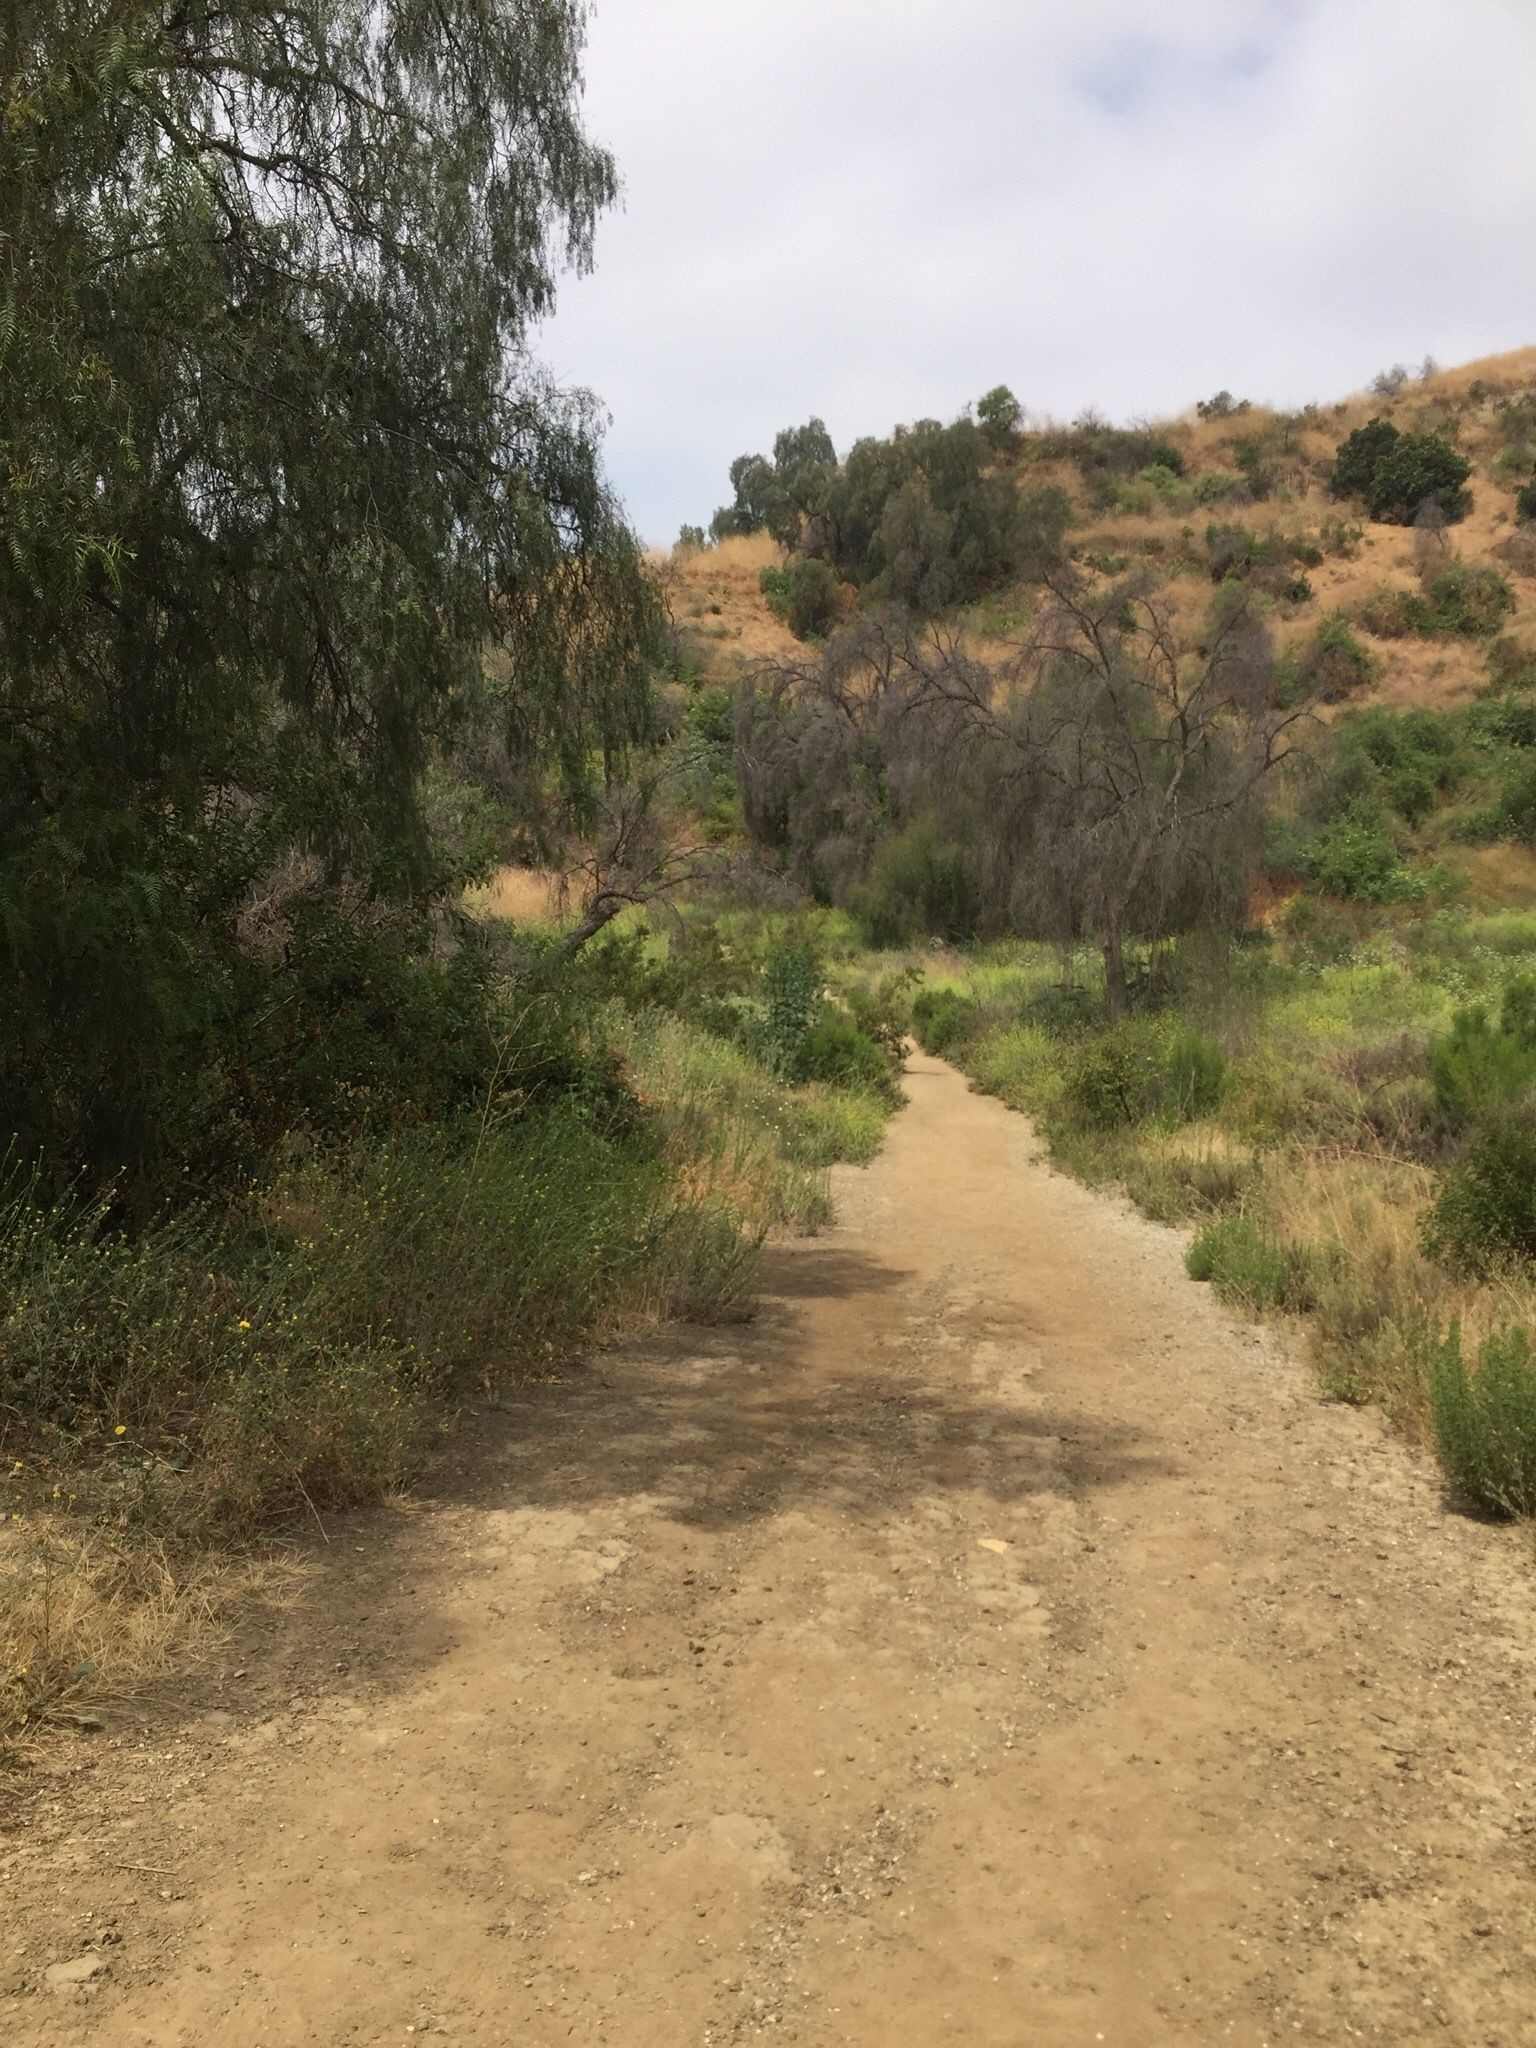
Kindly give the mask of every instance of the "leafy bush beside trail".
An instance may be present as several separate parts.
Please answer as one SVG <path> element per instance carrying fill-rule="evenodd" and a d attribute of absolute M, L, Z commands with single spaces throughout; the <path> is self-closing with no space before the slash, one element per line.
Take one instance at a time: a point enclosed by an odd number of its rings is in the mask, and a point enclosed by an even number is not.
<path fill-rule="evenodd" d="M 1536 1516 L 1536 1346 L 1524 1328 L 1504 1328 L 1491 1333 L 1479 1347 L 1475 1366 L 1467 1364 L 1460 1325 L 1455 1324 L 1436 1347 L 1429 1368 L 1429 1386 L 1435 1441 L 1441 1464 L 1453 1486 L 1471 1503 L 1499 1516 Z"/>

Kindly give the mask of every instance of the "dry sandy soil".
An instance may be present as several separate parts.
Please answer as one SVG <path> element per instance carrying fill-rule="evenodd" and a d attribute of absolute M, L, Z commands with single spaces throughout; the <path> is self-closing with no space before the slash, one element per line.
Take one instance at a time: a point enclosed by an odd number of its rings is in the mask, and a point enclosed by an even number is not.
<path fill-rule="evenodd" d="M 437 2040 L 469 2047 L 686 2048 L 764 2039 L 809 2048 L 1033 2048 L 1444 2042 L 1486 2048 L 1536 2042 L 1536 1783 L 1530 1559 L 1524 1539 L 1448 1515 L 1430 1476 L 1369 1417 L 1322 1405 L 1279 1340 L 1236 1324 L 1182 1274 L 1179 1241 L 1038 1164 L 1028 1125 L 922 1058 L 884 1156 L 839 1178 L 842 1224 L 818 1241 L 774 1250 L 758 1321 L 615 1348 L 560 1384 L 530 1388 L 414 1509 L 339 1523 L 296 1611 L 241 1641 L 199 1695 L 47 1782 L 0 1847 L 0 2027 L 8 2044 L 311 2048 Z"/>

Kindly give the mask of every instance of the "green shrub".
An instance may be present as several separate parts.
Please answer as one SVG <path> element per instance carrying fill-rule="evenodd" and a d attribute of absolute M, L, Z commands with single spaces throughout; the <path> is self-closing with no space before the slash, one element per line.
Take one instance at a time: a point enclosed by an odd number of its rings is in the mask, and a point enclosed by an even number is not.
<path fill-rule="evenodd" d="M 1318 835 L 1308 856 L 1308 872 L 1315 885 L 1326 894 L 1368 902 L 1389 903 L 1410 900 L 1424 893 L 1422 882 L 1403 867 L 1393 835 L 1377 803 L 1360 799 Z"/>
<path fill-rule="evenodd" d="M 1315 697 L 1328 704 L 1339 701 L 1374 682 L 1379 664 L 1354 634 L 1347 615 L 1337 610 L 1322 619 L 1308 640 L 1277 671 L 1277 696 L 1283 705 Z"/>
<path fill-rule="evenodd" d="M 1000 385 L 984 395 L 976 404 L 977 422 L 990 448 L 997 453 L 1004 453 L 1015 445 L 1023 422 L 1023 407 L 1008 386 Z"/>
<path fill-rule="evenodd" d="M 850 1012 L 859 1029 L 880 1048 L 893 1068 L 899 1071 L 904 1060 L 907 1038 L 912 1029 L 913 999 L 922 981 L 921 970 L 912 965 L 887 973 L 872 985 L 859 979 L 848 982 L 843 991 Z"/>
<path fill-rule="evenodd" d="M 1354 431 L 1338 449 L 1330 485 L 1336 495 L 1362 498 L 1374 520 L 1410 526 L 1426 505 L 1435 505 L 1449 521 L 1464 517 L 1470 502 L 1465 488 L 1472 466 L 1449 442 L 1433 434 L 1403 434 L 1388 421 L 1377 419 Z"/>
<path fill-rule="evenodd" d="M 1102 998 L 1092 989 L 1080 982 L 1052 983 L 1037 992 L 1027 1004 L 1025 1013 L 1029 1023 L 1053 1037 L 1060 1039 L 1076 1039 L 1098 1026 L 1102 1018 Z"/>
<path fill-rule="evenodd" d="M 1458 1010 L 1449 1033 L 1432 1040 L 1429 1053 L 1431 1075 L 1437 1100 L 1443 1111 L 1464 1126 L 1520 1100 L 1536 1082 L 1536 979 L 1520 976 L 1506 985 L 1498 1027 L 1494 1026 L 1480 1006 Z"/>
<path fill-rule="evenodd" d="M 825 561 L 796 554 L 782 567 L 765 567 L 760 574 L 760 585 L 771 609 L 799 640 L 827 637 L 839 617 L 842 586 L 833 568 Z"/>
<path fill-rule="evenodd" d="M 1152 1032 L 1141 1022 L 1132 1022 L 1093 1038 L 1080 1048 L 1068 1071 L 1064 1102 L 1073 1120 L 1087 1129 L 1103 1131 L 1137 1126 L 1147 1118 L 1157 1073 Z"/>
<path fill-rule="evenodd" d="M 1536 522 L 1536 477 L 1523 485 L 1516 498 L 1515 505 L 1517 519 L 1523 522 Z"/>
<path fill-rule="evenodd" d="M 1203 508 L 1219 504 L 1247 491 L 1246 480 L 1239 474 L 1222 470 L 1209 470 L 1198 473 L 1190 482 L 1190 492 L 1195 503 Z"/>
<path fill-rule="evenodd" d="M 941 1057 L 950 1055 L 971 1035 L 980 1018 L 980 1006 L 975 1000 L 951 988 L 924 989 L 915 997 L 912 1008 L 913 1030 L 923 1048 Z"/>
<path fill-rule="evenodd" d="M 1063 1102 L 1071 1118 L 1084 1129 L 1102 1131 L 1134 1127 L 1155 1118 L 1182 1123 L 1210 1112 L 1220 1100 L 1227 1064 L 1221 1048 L 1191 1027 L 1181 1025 L 1166 1029 L 1142 1019 L 1133 1019 L 1082 1043 L 1068 1069 Z"/>
<path fill-rule="evenodd" d="M 1536 1258 L 1536 1122 L 1528 1110 L 1517 1108 L 1487 1116 L 1473 1131 L 1463 1158 L 1446 1176 L 1423 1224 L 1422 1239 L 1426 1254 L 1452 1271 L 1481 1275 L 1508 1261 Z"/>
<path fill-rule="evenodd" d="M 1490 637 L 1498 632 L 1502 622 L 1515 607 L 1514 594 L 1507 578 L 1498 569 L 1486 564 L 1471 564 L 1457 561 L 1448 564 L 1431 580 L 1427 592 L 1427 622 L 1419 630 L 1469 637 Z"/>
<path fill-rule="evenodd" d="M 1467 1501 L 1500 1516 L 1529 1516 L 1536 1512 L 1536 1348 L 1523 1328 L 1506 1328 L 1487 1337 L 1479 1348 L 1476 1367 L 1470 1370 L 1464 1358 L 1459 1327 L 1453 1326 L 1445 1340 L 1436 1347 L 1429 1364 L 1428 1388 L 1437 1452 L 1446 1477 Z"/>
<path fill-rule="evenodd" d="M 1381 706 L 1350 714 L 1336 726 L 1342 763 L 1355 756 L 1371 763 L 1377 785 L 1394 810 L 1409 823 L 1420 823 L 1458 778 L 1463 762 L 1462 728 L 1455 717 L 1420 709 L 1399 713 Z"/>
<path fill-rule="evenodd" d="M 1536 845 L 1536 757 L 1518 760 L 1505 776 L 1499 797 L 1486 821 L 1490 837 L 1512 840 L 1529 845 Z"/>
<path fill-rule="evenodd" d="M 886 1052 L 858 1026 L 852 1017 L 826 1005 L 804 1041 L 796 1079 L 806 1082 L 822 1082 L 831 1086 L 882 1097 L 893 1102 L 899 1098 L 895 1067 Z"/>
<path fill-rule="evenodd" d="M 1186 1267 L 1192 1279 L 1209 1282 L 1220 1300 L 1253 1312 L 1268 1310 L 1303 1313 L 1315 1305 L 1317 1257 L 1309 1247 L 1284 1242 L 1267 1234 L 1244 1215 L 1217 1216 L 1200 1231 L 1186 1255 Z"/>
<path fill-rule="evenodd" d="M 1365 498 L 1370 490 L 1380 463 L 1400 439 L 1400 430 L 1385 419 L 1377 418 L 1352 432 L 1338 448 L 1330 480 L 1330 488 L 1337 497 Z"/>
<path fill-rule="evenodd" d="M 789 942 L 773 952 L 765 964 L 762 977 L 766 1008 L 762 1032 L 762 1052 L 768 1068 L 785 1079 L 801 1079 L 805 1051 L 822 1004 L 823 984 L 820 968 L 809 948 Z"/>
<path fill-rule="evenodd" d="M 878 841 L 866 880 L 850 894 L 850 908 L 859 921 L 871 946 L 883 949 L 902 946 L 929 936 L 954 944 L 974 935 L 979 914 L 979 894 L 972 855 L 962 843 L 945 838 L 935 818 L 925 815 Z"/>

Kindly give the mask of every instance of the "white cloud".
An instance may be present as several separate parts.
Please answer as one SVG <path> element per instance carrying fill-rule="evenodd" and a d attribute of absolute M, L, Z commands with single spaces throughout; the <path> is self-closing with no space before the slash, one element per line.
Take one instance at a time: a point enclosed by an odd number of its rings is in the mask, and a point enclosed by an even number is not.
<path fill-rule="evenodd" d="M 1118 417 L 1177 410 L 1219 386 L 1284 403 L 1343 395 L 1387 361 L 1431 351 L 1447 362 L 1536 340 L 1536 167 L 1528 113 L 1536 90 L 1536 6 L 1521 0 L 1040 0 L 600 0 L 589 47 L 588 126 L 618 154 L 626 203 L 600 227 L 595 277 L 568 283 L 542 349 L 561 380 L 594 388 L 613 415 L 608 464 L 644 535 L 663 541 L 722 501 L 731 457 L 818 413 L 839 444 L 920 415 L 949 416 L 1001 379 L 1035 411 L 1068 418 L 1090 403 Z"/>

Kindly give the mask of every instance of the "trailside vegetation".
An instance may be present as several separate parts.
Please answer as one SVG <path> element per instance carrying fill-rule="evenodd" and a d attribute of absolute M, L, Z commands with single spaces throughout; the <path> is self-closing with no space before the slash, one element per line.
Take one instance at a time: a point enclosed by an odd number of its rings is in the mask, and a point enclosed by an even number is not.
<path fill-rule="evenodd" d="M 604 480 L 592 403 L 557 391 L 528 351 L 563 266 L 584 264 L 616 174 L 577 118 L 585 8 L 571 0 L 408 0 L 89 9 L 36 0 L 0 21 L 6 147 L 0 178 L 0 956 L 8 996 L 0 1026 L 0 1763 L 23 1757 L 40 1727 L 185 1655 L 239 1547 L 407 1485 L 455 1419 L 622 1319 L 745 1314 L 764 1233 L 823 1221 L 829 1163 L 871 1154 L 895 1097 L 901 1040 L 876 1005 L 855 1015 L 828 991 L 839 936 L 817 921 L 759 920 L 727 940 L 706 917 L 648 934 L 637 907 L 714 874 L 704 798 L 731 803 L 717 719 L 674 715 L 659 591 Z M 552 927 L 505 924 L 465 892 L 507 858 L 560 861 L 578 900 Z"/>

